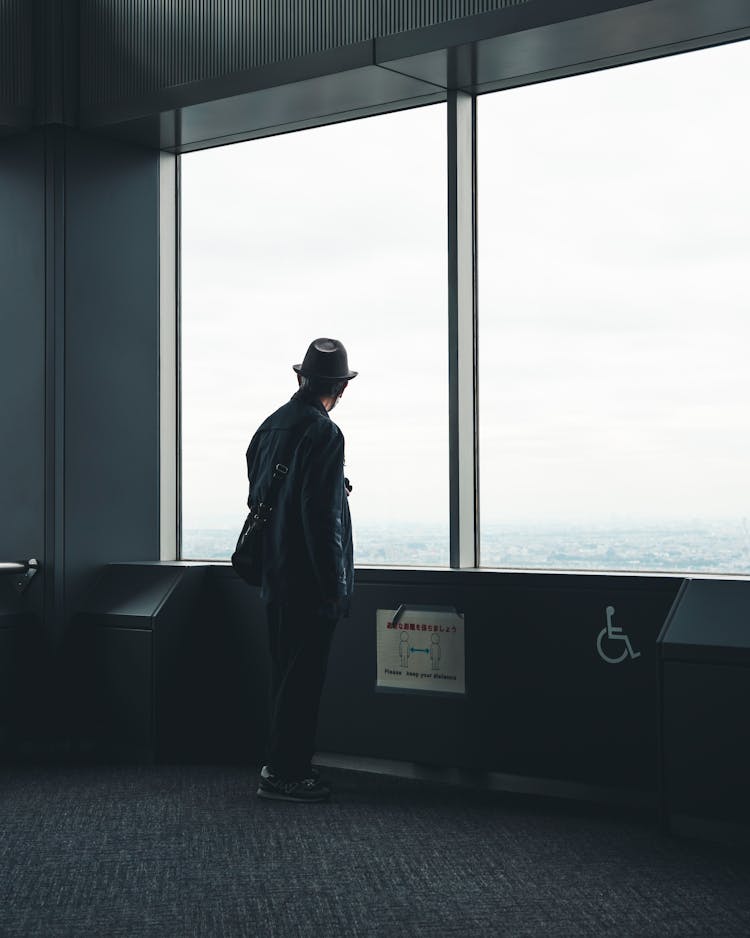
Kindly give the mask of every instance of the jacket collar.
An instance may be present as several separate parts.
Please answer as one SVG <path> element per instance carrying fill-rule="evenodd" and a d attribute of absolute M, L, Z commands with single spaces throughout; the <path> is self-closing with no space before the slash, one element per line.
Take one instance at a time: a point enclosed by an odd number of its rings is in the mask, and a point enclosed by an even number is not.
<path fill-rule="evenodd" d="M 293 396 L 291 400 L 311 406 L 317 409 L 329 419 L 330 419 L 330 415 L 318 397 L 311 396 L 300 389 Z"/>

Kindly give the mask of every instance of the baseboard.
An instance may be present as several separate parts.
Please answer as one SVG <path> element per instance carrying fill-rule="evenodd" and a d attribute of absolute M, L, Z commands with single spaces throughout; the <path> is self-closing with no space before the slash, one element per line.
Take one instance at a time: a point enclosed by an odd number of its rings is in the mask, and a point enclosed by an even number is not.
<path fill-rule="evenodd" d="M 455 768 L 431 766 L 403 761 L 335 753 L 321 752 L 316 755 L 315 762 L 319 767 L 333 768 L 450 785 L 475 789 L 568 799 L 590 803 L 657 810 L 657 793 L 595 786 L 573 781 L 540 778 L 493 772 L 484 772 Z"/>
<path fill-rule="evenodd" d="M 728 845 L 745 847 L 750 846 L 750 823 L 693 817 L 688 815 L 673 814 L 668 817 L 668 827 L 671 833 L 687 837 L 713 841 Z"/>

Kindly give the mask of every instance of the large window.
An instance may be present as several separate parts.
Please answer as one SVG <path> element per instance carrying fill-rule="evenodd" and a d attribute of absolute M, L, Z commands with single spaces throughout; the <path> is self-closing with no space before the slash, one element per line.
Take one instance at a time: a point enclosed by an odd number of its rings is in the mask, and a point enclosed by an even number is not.
<path fill-rule="evenodd" d="M 354 487 L 350 501 L 355 531 L 355 561 L 361 563 L 440 565 L 448 562 L 447 216 L 445 176 L 446 146 L 445 106 L 439 105 L 199 152 L 181 158 L 182 259 L 181 368 L 182 399 L 182 557 L 198 559 L 228 559 L 244 517 L 247 492 L 244 452 L 257 425 L 295 392 L 297 382 L 291 366 L 301 361 L 310 340 L 331 335 L 346 343 L 352 368 L 360 372 L 332 415 L 346 435 L 346 472 Z"/>
<path fill-rule="evenodd" d="M 450 503 L 457 507 L 452 562 L 473 564 L 472 342 L 471 140 L 477 134 L 479 479 L 480 561 L 482 567 L 750 574 L 750 276 L 750 139 L 746 100 L 750 74 L 750 42 L 742 42 L 480 96 L 472 128 L 470 99 L 462 92 L 437 105 L 190 154 L 182 159 L 182 557 L 228 559 L 245 510 L 245 448 L 258 423 L 295 391 L 292 364 L 300 361 L 311 338 L 328 335 L 343 339 L 359 372 L 334 415 L 346 436 L 357 564 L 448 565 Z M 454 363 L 452 438 L 461 452 L 449 462 L 449 360 Z M 455 134 L 455 160 L 448 160 L 447 133 Z M 448 323 L 448 279 L 456 305 Z"/>
<path fill-rule="evenodd" d="M 534 568 L 750 572 L 750 188 L 747 92 L 750 81 L 750 46 L 747 42 L 484 96 L 478 101 L 479 177 L 481 556 L 483 565 Z"/>

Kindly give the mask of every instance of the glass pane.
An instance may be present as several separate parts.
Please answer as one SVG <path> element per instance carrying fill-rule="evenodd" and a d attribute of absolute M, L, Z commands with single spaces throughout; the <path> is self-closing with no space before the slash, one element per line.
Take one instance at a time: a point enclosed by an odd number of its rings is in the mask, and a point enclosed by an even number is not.
<path fill-rule="evenodd" d="M 432 565 L 448 563 L 447 263 L 446 259 L 445 106 L 438 105 L 200 152 L 182 157 L 182 513 L 184 558 L 228 559 L 244 517 L 247 492 L 244 452 L 257 425 L 297 390 L 292 365 L 301 361 L 310 340 L 324 335 L 341 339 L 347 347 L 351 367 L 360 372 L 331 416 L 344 431 L 357 563 Z"/>
<path fill-rule="evenodd" d="M 481 562 L 487 566 L 750 573 L 750 276 L 750 189 L 747 91 L 750 80 L 750 44 L 745 42 L 489 95 L 479 100 Z"/>

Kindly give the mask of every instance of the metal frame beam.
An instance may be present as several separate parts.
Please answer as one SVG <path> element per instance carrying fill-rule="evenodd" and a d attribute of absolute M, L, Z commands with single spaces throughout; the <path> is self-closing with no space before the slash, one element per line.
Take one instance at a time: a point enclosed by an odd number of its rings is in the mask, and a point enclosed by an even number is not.
<path fill-rule="evenodd" d="M 180 457 L 179 453 L 180 439 L 178 420 L 179 404 L 178 369 L 178 271 L 179 227 L 178 157 L 163 152 L 160 156 L 159 169 L 160 318 L 159 384 L 160 388 L 160 487 L 159 494 L 160 516 L 160 559 L 164 561 L 175 560 L 179 555 L 180 530 L 179 473 Z"/>
<path fill-rule="evenodd" d="M 474 96 L 462 91 L 450 91 L 447 104 L 448 158 L 448 264 L 449 356 L 450 512 L 450 566 L 455 569 L 478 566 L 478 533 L 479 529 L 478 484 L 477 331 L 476 198 L 476 102 Z"/>

